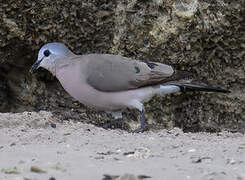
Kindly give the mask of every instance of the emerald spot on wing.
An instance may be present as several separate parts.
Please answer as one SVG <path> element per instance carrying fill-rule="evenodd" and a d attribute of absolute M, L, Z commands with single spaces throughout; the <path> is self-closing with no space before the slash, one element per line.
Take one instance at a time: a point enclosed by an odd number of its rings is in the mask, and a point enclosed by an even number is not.
<path fill-rule="evenodd" d="M 140 72 L 140 68 L 136 66 L 134 67 L 136 71 L 136 73 L 138 73 Z"/>

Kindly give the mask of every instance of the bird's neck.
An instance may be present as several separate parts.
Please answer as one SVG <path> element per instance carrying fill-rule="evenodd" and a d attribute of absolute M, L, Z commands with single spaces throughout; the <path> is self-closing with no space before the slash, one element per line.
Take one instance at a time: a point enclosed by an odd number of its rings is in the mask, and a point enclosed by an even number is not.
<path fill-rule="evenodd" d="M 77 56 L 78 55 L 76 55 L 72 53 L 69 54 L 61 58 L 57 58 L 57 59 L 53 65 L 52 63 L 52 67 L 51 65 L 49 71 L 55 76 L 57 77 L 59 71 L 66 68 L 71 65 L 72 65 L 72 59 Z"/>

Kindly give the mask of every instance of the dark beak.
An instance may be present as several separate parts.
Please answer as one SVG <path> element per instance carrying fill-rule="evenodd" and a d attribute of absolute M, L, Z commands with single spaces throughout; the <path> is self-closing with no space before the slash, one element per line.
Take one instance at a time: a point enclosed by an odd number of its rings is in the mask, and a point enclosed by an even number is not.
<path fill-rule="evenodd" d="M 29 72 L 32 73 L 33 73 L 38 69 L 40 64 L 43 59 L 44 58 L 41 59 L 36 61 L 32 66 Z"/>

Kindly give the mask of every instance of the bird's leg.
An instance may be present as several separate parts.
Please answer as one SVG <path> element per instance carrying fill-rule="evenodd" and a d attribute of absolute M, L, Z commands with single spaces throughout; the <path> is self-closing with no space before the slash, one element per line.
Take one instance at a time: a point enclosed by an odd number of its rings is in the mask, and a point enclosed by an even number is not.
<path fill-rule="evenodd" d="M 136 129 L 137 130 L 129 131 L 135 133 L 142 132 L 146 130 L 146 126 L 147 124 L 144 114 L 145 111 L 143 103 L 136 99 L 132 100 L 128 103 L 134 108 L 137 109 L 140 113 L 140 128 Z"/>
<path fill-rule="evenodd" d="M 140 112 L 140 128 L 137 129 L 132 132 L 136 133 L 143 132 L 148 129 L 147 128 L 147 126 L 146 128 L 147 123 L 144 113 L 145 111 L 143 107 L 142 110 Z"/>
<path fill-rule="evenodd" d="M 141 129 L 145 129 L 146 121 L 144 113 L 145 112 L 144 107 L 140 113 L 140 127 Z"/>

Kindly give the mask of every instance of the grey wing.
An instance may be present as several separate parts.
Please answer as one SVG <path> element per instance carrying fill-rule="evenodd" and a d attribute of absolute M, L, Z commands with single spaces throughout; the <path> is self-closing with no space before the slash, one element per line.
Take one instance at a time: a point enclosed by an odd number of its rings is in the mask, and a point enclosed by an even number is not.
<path fill-rule="evenodd" d="M 86 68 L 87 82 L 89 84 L 96 89 L 103 91 L 107 91 L 111 92 L 116 91 L 120 91 L 138 88 L 144 86 L 152 85 L 157 84 L 163 82 L 173 75 L 174 71 L 172 67 L 164 64 L 159 63 L 136 60 L 131 59 L 116 55 L 102 54 L 92 54 L 86 56 L 88 63 Z"/>

